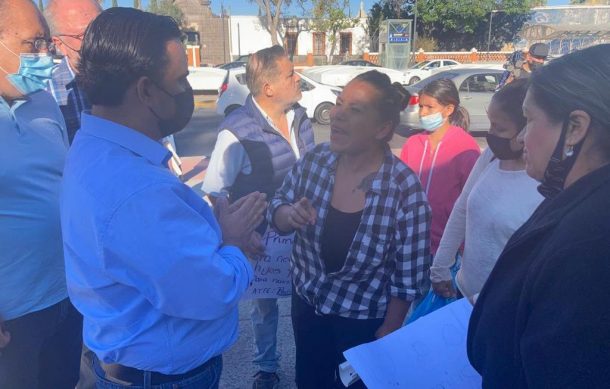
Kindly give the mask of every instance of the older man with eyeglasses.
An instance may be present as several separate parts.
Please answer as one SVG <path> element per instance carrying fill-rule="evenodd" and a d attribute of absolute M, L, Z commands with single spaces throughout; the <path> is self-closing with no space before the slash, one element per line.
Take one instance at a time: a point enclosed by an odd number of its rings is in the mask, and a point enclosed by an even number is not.
<path fill-rule="evenodd" d="M 75 82 L 75 77 L 78 73 L 78 66 L 80 59 L 80 49 L 85 31 L 88 26 L 102 10 L 98 2 L 94 0 L 50 0 L 45 9 L 45 17 L 48 22 L 53 43 L 58 54 L 63 55 L 63 59 L 53 72 L 53 77 L 48 89 L 59 105 L 65 120 L 70 144 L 81 125 L 81 114 L 84 110 L 88 110 L 92 107 L 84 93 Z"/>
<path fill-rule="evenodd" d="M 82 339 L 82 317 L 69 302 L 66 284 L 59 210 L 59 195 L 68 143 L 63 117 L 51 95 L 44 90 L 51 76 L 53 61 L 49 53 L 52 48 L 48 28 L 42 16 L 31 0 L 1 0 L 0 5 L 0 144 L 2 148 L 0 152 L 0 389 L 41 388 L 73 389 L 77 383 Z"/>

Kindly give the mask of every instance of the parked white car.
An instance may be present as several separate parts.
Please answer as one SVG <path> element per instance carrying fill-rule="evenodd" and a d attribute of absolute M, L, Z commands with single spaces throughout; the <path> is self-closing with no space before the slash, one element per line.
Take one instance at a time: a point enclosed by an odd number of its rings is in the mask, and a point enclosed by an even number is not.
<path fill-rule="evenodd" d="M 215 92 L 219 89 L 227 74 L 227 70 L 218 68 L 208 67 L 189 67 L 189 74 L 187 78 L 192 88 L 196 92 L 211 91 Z"/>
<path fill-rule="evenodd" d="M 298 72 L 301 77 L 301 83 L 302 97 L 299 104 L 305 108 L 308 116 L 321 124 L 326 125 L 330 123 L 330 110 L 334 105 L 337 97 L 340 93 L 341 89 L 337 87 L 321 84 Z M 225 116 L 244 104 L 249 93 L 246 83 L 245 71 L 245 67 L 230 69 L 218 91 L 219 95 L 217 100 L 216 109 L 217 113 Z"/>
<path fill-rule="evenodd" d="M 456 61 L 447 59 L 439 59 L 437 60 L 423 61 L 409 68 L 404 71 L 406 75 L 408 80 L 407 84 L 411 85 L 424 79 L 442 70 L 447 70 L 446 67 L 460 65 L 460 63 Z"/>
<path fill-rule="evenodd" d="M 404 72 L 392 69 L 381 67 L 355 66 L 342 65 L 328 65 L 324 66 L 317 66 L 305 69 L 301 73 L 321 84 L 331 85 L 339 87 L 343 87 L 359 74 L 373 70 L 379 71 L 388 75 L 392 82 L 397 82 L 403 85 L 408 85 L 408 77 Z"/>

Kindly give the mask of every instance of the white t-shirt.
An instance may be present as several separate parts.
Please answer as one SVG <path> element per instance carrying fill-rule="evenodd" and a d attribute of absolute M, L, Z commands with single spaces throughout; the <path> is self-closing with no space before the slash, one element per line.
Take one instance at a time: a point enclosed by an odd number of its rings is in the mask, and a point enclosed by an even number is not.
<path fill-rule="evenodd" d="M 209 162 L 202 188 L 203 194 L 215 197 L 223 197 L 227 195 L 229 189 L 234 183 L 237 177 L 241 173 L 250 175 L 252 167 L 248 156 L 243 146 L 232 132 L 227 129 L 222 129 L 218 135 L 216 143 Z M 297 159 L 301 158 L 295 132 L 292 130 L 295 114 L 294 110 L 289 110 L 287 114 L 288 127 L 290 132 L 290 145 Z M 253 98 L 254 105 L 266 119 L 272 128 L 281 133 L 271 120 L 270 118 L 257 103 Z"/>
<path fill-rule="evenodd" d="M 470 298 L 480 292 L 508 240 L 513 234 L 531 215 L 543 199 L 537 190 L 538 183 L 526 174 L 525 170 L 509 171 L 500 169 L 499 160 L 494 158 L 492 153 L 488 148 L 477 161 L 460 196 L 455 205 L 446 227 L 431 269 L 431 278 L 433 282 L 451 279 L 450 268 L 453 264 L 459 247 L 464 243 L 464 250 L 461 267 L 456 276 L 456 282 L 461 293 L 466 297 Z"/>

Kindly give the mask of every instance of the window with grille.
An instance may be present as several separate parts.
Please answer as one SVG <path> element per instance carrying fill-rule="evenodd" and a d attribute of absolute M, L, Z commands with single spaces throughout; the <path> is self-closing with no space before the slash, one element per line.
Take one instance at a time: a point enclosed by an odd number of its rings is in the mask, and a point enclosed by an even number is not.
<path fill-rule="evenodd" d="M 296 32 L 286 32 L 285 41 L 285 49 L 288 56 L 297 55 L 298 55 L 298 47 L 297 42 L 298 36 Z"/>
<path fill-rule="evenodd" d="M 340 33 L 340 53 L 341 55 L 350 54 L 351 56 L 352 48 L 352 33 L 350 32 L 348 33 Z"/>
<path fill-rule="evenodd" d="M 322 32 L 322 33 L 318 32 L 314 32 L 313 35 L 313 54 L 316 55 L 325 55 L 326 50 L 325 49 L 326 34 Z"/>

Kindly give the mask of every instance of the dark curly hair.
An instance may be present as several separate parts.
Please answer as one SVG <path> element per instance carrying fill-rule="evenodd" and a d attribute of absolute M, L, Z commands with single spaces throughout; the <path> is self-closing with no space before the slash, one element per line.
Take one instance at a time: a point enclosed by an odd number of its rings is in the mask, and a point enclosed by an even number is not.
<path fill-rule="evenodd" d="M 379 117 L 390 121 L 392 126 L 392 131 L 385 141 L 391 140 L 394 130 L 400 121 L 400 112 L 406 107 L 406 103 L 410 97 L 409 92 L 398 83 L 392 83 L 389 76 L 376 70 L 372 70 L 360 74 L 353 79 L 367 83 L 374 87 L 379 92 L 380 96 L 377 102 L 376 107 L 379 113 Z"/>
<path fill-rule="evenodd" d="M 168 41 L 181 38 L 181 32 L 176 22 L 171 17 L 158 15 L 130 8 L 113 7 L 101 13 L 87 28 L 83 41 L 77 81 L 93 105 L 114 106 L 120 105 L 128 88 L 142 76 L 147 76 L 155 80 L 161 79 L 169 60 L 166 54 L 166 45 Z"/>

